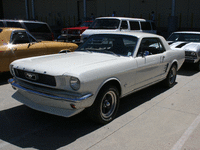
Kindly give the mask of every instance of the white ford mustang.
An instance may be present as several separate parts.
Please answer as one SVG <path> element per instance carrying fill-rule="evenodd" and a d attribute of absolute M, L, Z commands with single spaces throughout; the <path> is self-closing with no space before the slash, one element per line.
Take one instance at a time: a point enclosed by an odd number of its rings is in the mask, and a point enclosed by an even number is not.
<path fill-rule="evenodd" d="M 196 70 L 199 71 L 200 71 L 200 32 L 182 31 L 178 31 L 180 32 L 176 32 L 172 33 L 168 39 L 168 42 L 171 48 L 172 49 L 176 50 L 180 50 L 185 51 L 185 63 L 189 63 L 193 64 Z"/>
<path fill-rule="evenodd" d="M 145 33 L 123 32 L 108 32 L 104 33 L 93 35 L 75 51 L 43 56 L 28 58 L 14 61 L 10 65 L 10 70 L 14 78 L 9 80 L 9 81 L 13 88 L 17 90 L 13 97 L 17 100 L 34 109 L 53 114 L 68 117 L 72 116 L 82 111 L 86 108 L 89 116 L 95 121 L 105 124 L 113 120 L 117 112 L 119 104 L 119 99 L 127 95 L 161 81 L 168 87 L 172 87 L 175 83 L 177 70 L 182 66 L 185 58 L 184 52 L 182 51 L 171 50 L 168 44 L 163 37 L 157 35 Z"/>

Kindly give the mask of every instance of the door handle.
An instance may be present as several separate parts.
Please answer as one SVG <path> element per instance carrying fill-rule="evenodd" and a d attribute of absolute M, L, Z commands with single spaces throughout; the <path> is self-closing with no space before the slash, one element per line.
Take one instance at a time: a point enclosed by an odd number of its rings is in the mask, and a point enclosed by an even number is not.
<path fill-rule="evenodd" d="M 165 56 L 161 56 L 160 59 L 161 62 L 163 62 L 165 58 Z"/>

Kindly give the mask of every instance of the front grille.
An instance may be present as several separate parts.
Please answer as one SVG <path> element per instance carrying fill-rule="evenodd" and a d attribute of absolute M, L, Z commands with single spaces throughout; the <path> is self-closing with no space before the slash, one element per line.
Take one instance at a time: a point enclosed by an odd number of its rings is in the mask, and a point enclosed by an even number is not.
<path fill-rule="evenodd" d="M 32 82 L 44 84 L 52 86 L 56 86 L 56 84 L 55 77 L 53 76 L 43 74 L 32 72 L 30 72 L 18 69 L 14 69 L 15 73 L 16 76 L 18 77 Z M 27 78 L 26 74 L 25 76 L 26 73 L 34 74 L 34 75 L 38 77 L 36 78 L 34 78 L 30 79 L 32 78 Z"/>
<path fill-rule="evenodd" d="M 190 59 L 197 59 L 197 56 L 195 55 L 191 55 L 191 52 L 187 51 L 185 51 L 185 58 Z"/>

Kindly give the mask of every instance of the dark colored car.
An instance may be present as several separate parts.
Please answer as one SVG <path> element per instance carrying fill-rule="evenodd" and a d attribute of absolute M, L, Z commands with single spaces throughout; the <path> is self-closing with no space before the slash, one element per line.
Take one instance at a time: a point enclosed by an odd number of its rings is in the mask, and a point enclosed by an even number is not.
<path fill-rule="evenodd" d="M 54 39 L 54 35 L 51 29 L 47 23 L 43 22 L 35 21 L 19 20 L 0 20 L 0 27 L 12 27 L 23 28 L 25 29 L 33 35 L 37 40 L 46 41 L 53 41 Z"/>

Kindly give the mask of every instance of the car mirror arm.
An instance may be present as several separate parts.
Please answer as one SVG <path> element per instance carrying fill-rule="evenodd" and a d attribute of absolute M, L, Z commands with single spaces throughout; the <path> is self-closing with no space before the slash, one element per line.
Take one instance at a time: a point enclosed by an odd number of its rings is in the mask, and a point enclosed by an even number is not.
<path fill-rule="evenodd" d="M 30 47 L 31 43 L 29 43 L 28 45 L 28 49 Z"/>

